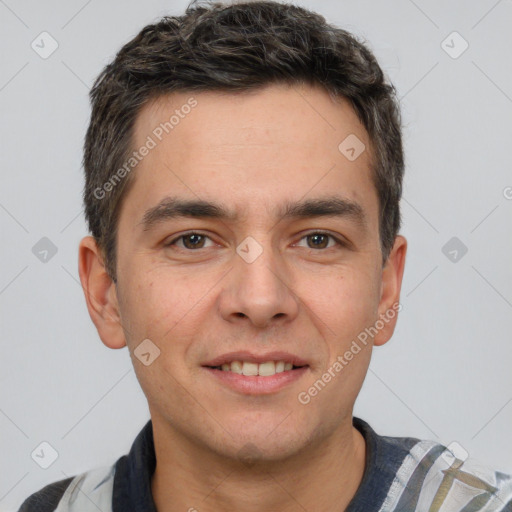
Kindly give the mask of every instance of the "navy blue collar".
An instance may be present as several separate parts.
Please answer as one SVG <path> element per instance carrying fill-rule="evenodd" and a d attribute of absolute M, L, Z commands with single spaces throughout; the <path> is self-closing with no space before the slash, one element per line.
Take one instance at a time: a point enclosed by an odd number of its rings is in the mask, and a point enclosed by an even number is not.
<path fill-rule="evenodd" d="M 354 416 L 353 424 L 362 434 L 366 443 L 366 465 L 363 478 L 356 494 L 345 512 L 369 512 L 378 511 L 386 496 L 397 472 L 404 458 L 412 447 L 419 440 L 412 438 L 399 438 L 378 436 L 368 423 Z M 151 490 L 151 479 L 156 467 L 156 460 L 153 436 L 152 423 L 150 419 L 137 436 L 128 455 L 121 457 L 116 463 L 113 493 L 112 512 L 157 512 Z"/>
<path fill-rule="evenodd" d="M 153 436 L 152 423 L 150 419 L 137 436 L 131 447 L 129 454 L 122 457 L 116 462 L 116 467 L 114 479 L 112 508 L 113 512 L 157 512 L 151 490 L 151 479 L 156 467 L 156 459 Z"/>

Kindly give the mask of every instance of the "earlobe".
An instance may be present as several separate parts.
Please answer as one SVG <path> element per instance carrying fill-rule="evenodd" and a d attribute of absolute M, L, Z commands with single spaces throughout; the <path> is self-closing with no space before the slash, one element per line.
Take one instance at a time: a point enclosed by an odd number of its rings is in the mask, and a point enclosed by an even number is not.
<path fill-rule="evenodd" d="M 79 274 L 86 301 L 87 307 L 91 318 L 103 343 L 109 348 L 116 349 L 124 347 L 126 343 L 120 317 L 116 286 L 106 271 L 104 264 L 102 252 L 93 237 L 87 236 L 82 239 L 79 246 Z"/>
<path fill-rule="evenodd" d="M 407 246 L 407 240 L 401 235 L 397 235 L 393 246 L 382 272 L 381 296 L 378 309 L 378 319 L 382 327 L 375 336 L 373 344 L 376 346 L 384 345 L 391 337 L 395 328 L 398 316 L 398 312 L 401 308 L 399 301 L 406 256 Z"/>

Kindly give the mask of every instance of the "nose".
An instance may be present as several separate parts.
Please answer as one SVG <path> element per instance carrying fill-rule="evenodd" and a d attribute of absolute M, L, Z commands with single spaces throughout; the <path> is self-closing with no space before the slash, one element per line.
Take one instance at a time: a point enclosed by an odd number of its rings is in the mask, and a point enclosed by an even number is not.
<path fill-rule="evenodd" d="M 290 322 L 298 314 L 299 306 L 299 300 L 292 288 L 290 273 L 283 263 L 269 246 L 263 248 L 262 253 L 252 262 L 247 261 L 238 254 L 234 254 L 233 263 L 234 268 L 228 273 L 226 281 L 219 299 L 220 312 L 225 321 L 236 322 L 250 322 L 254 327 L 263 328 L 276 324 L 282 324 Z"/>

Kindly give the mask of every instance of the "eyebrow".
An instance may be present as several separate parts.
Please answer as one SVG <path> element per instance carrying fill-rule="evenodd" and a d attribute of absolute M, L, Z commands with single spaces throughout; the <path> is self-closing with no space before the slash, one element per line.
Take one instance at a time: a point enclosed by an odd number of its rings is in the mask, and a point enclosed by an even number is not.
<path fill-rule="evenodd" d="M 149 231 L 158 224 L 165 221 L 178 218 L 200 218 L 217 219 L 225 221 L 236 221 L 239 217 L 237 213 L 228 209 L 222 205 L 203 200 L 192 200 L 173 197 L 166 197 L 155 206 L 145 212 L 140 223 L 144 231 Z M 362 205 L 352 200 L 337 196 L 331 196 L 322 198 L 287 202 L 276 214 L 276 220 L 318 217 L 335 217 L 348 218 L 364 230 L 367 226 L 367 220 Z"/>

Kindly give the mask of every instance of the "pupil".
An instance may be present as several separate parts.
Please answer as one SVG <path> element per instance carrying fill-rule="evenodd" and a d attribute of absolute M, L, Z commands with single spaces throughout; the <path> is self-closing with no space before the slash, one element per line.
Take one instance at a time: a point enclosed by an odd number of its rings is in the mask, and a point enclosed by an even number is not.
<path fill-rule="evenodd" d="M 186 246 L 194 248 L 199 246 L 202 238 L 203 238 L 202 235 L 194 234 L 190 235 L 188 235 L 184 238 Z"/>
<path fill-rule="evenodd" d="M 325 247 L 325 243 L 326 237 L 325 235 L 318 234 L 316 235 L 311 235 L 311 238 L 314 240 L 313 243 L 316 247 L 322 246 L 320 247 Z M 317 242 L 321 241 L 320 242 L 320 243 Z"/>

